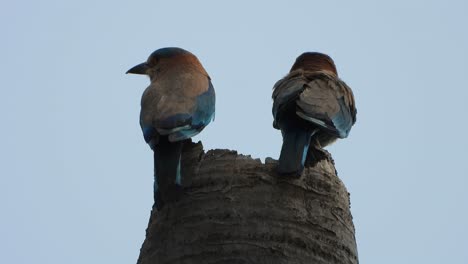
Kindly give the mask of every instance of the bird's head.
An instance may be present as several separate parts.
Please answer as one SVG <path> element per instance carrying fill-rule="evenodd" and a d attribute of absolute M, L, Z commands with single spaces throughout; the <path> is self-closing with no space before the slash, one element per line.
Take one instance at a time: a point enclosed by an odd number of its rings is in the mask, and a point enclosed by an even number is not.
<path fill-rule="evenodd" d="M 155 79 L 161 74 L 167 70 L 182 66 L 189 66 L 193 68 L 197 68 L 201 71 L 206 74 L 206 73 L 196 56 L 189 52 L 183 49 L 175 47 L 165 47 L 167 48 L 162 48 L 155 51 L 148 57 L 147 61 L 137 65 L 128 70 L 126 73 L 148 75 L 151 80 Z"/>
<path fill-rule="evenodd" d="M 325 54 L 317 52 L 306 52 L 297 57 L 295 62 L 290 71 L 291 72 L 300 69 L 307 71 L 327 71 L 332 73 L 337 76 L 338 76 L 337 70 L 335 65 L 331 57 Z"/>

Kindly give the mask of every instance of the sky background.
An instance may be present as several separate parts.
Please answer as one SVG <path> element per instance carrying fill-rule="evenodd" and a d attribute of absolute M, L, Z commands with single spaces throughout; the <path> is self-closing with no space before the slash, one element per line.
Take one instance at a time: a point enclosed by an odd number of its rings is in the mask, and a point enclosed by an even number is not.
<path fill-rule="evenodd" d="M 468 1 L 462 1 L 314 1 L 60 1 L 0 1 L 0 116 L 2 123 L 0 140 L 0 263 L 43 264 L 135 263 L 144 237 L 152 203 L 153 170 L 152 153 L 142 138 L 138 122 L 141 94 L 150 82 L 145 77 L 123 74 L 131 67 L 145 60 L 151 52 L 161 47 L 179 46 L 196 54 L 211 76 L 217 93 L 216 118 L 195 140 L 202 140 L 206 149 L 221 148 L 234 149 L 257 158 L 277 157 L 281 146 L 281 132 L 272 128 L 271 91 L 273 84 L 287 73 L 296 57 L 304 51 L 319 51 L 329 54 L 335 61 L 341 78 L 353 89 L 358 111 L 357 122 L 349 137 L 328 148 L 333 155 L 339 175 L 350 192 L 360 263 L 398 264 L 437 263 L 468 264 L 468 141 L 467 137 L 468 91 L 466 81 L 468 74 Z"/>

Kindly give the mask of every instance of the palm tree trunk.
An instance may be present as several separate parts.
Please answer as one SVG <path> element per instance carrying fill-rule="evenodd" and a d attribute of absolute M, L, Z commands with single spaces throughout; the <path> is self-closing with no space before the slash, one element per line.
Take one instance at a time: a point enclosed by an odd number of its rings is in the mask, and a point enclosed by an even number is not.
<path fill-rule="evenodd" d="M 184 193 L 177 202 L 166 204 L 162 211 L 152 211 L 145 239 L 141 249 L 138 264 L 201 263 L 313 263 L 321 264 L 348 263 L 358 263 L 357 251 L 348 193 L 341 180 L 337 177 L 333 162 L 330 158 L 321 161 L 313 167 L 305 169 L 301 179 L 280 178 L 275 172 L 276 163 L 270 159 L 264 164 L 259 160 L 228 150 L 211 150 L 204 154 L 202 143 L 187 143 L 184 147 L 182 161 L 182 169 Z"/>

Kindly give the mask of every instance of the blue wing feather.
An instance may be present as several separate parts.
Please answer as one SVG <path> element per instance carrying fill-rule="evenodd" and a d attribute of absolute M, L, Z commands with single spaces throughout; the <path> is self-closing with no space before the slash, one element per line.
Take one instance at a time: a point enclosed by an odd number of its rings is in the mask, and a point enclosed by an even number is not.
<path fill-rule="evenodd" d="M 204 127 L 210 123 L 214 119 L 215 109 L 215 93 L 213 85 L 210 80 L 208 90 L 202 94 L 197 97 L 197 106 L 192 119 L 192 127 L 196 128 L 199 127 Z"/>
<path fill-rule="evenodd" d="M 177 141 L 187 139 L 192 137 L 196 135 L 214 119 L 215 113 L 215 93 L 213 85 L 210 80 L 208 90 L 200 95 L 196 98 L 196 107 L 191 117 L 191 124 L 184 129 L 178 130 L 168 136 L 171 141 Z"/>
<path fill-rule="evenodd" d="M 304 89 L 304 84 L 301 82 L 295 82 L 294 84 L 287 89 L 283 90 L 282 93 L 278 94 L 274 99 L 272 111 L 275 122 L 274 123 L 275 125 L 278 120 L 278 113 L 282 111 L 280 110 L 284 107 L 288 105 L 292 102 L 296 100 L 299 95 Z"/>
<path fill-rule="evenodd" d="M 142 129 L 143 135 L 146 142 L 149 143 L 151 140 L 156 134 L 156 129 L 154 127 L 150 126 L 143 126 Z"/>
<path fill-rule="evenodd" d="M 213 85 L 210 80 L 208 90 L 195 98 L 196 102 L 195 107 L 192 113 L 188 113 L 176 114 L 158 122 L 154 127 L 141 124 L 145 141 L 149 144 L 158 134 L 163 135 L 168 135 L 170 141 L 173 142 L 188 139 L 198 134 L 214 119 L 215 113 L 215 93 Z"/>
<path fill-rule="evenodd" d="M 351 114 L 346 105 L 343 97 L 339 99 L 338 100 L 340 106 L 340 110 L 336 115 L 332 117 L 332 122 L 340 137 L 345 139 L 348 135 L 350 131 L 353 124 L 353 119 Z"/>

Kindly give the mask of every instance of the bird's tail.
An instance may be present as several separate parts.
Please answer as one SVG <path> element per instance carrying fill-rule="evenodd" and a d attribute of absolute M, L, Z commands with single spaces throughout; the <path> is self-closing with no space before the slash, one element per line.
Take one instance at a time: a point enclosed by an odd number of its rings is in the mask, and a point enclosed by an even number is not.
<path fill-rule="evenodd" d="M 180 164 L 183 141 L 170 142 L 166 137 L 161 137 L 154 149 L 155 182 L 154 187 L 154 192 L 155 206 L 160 210 L 164 204 L 176 198 L 177 195 L 181 188 Z"/>
<path fill-rule="evenodd" d="M 309 147 L 311 138 L 315 131 L 295 129 L 289 129 L 287 130 L 283 130 L 283 143 L 279 159 L 278 172 L 284 175 L 289 175 L 299 177 L 304 169 L 304 165 Z"/>

